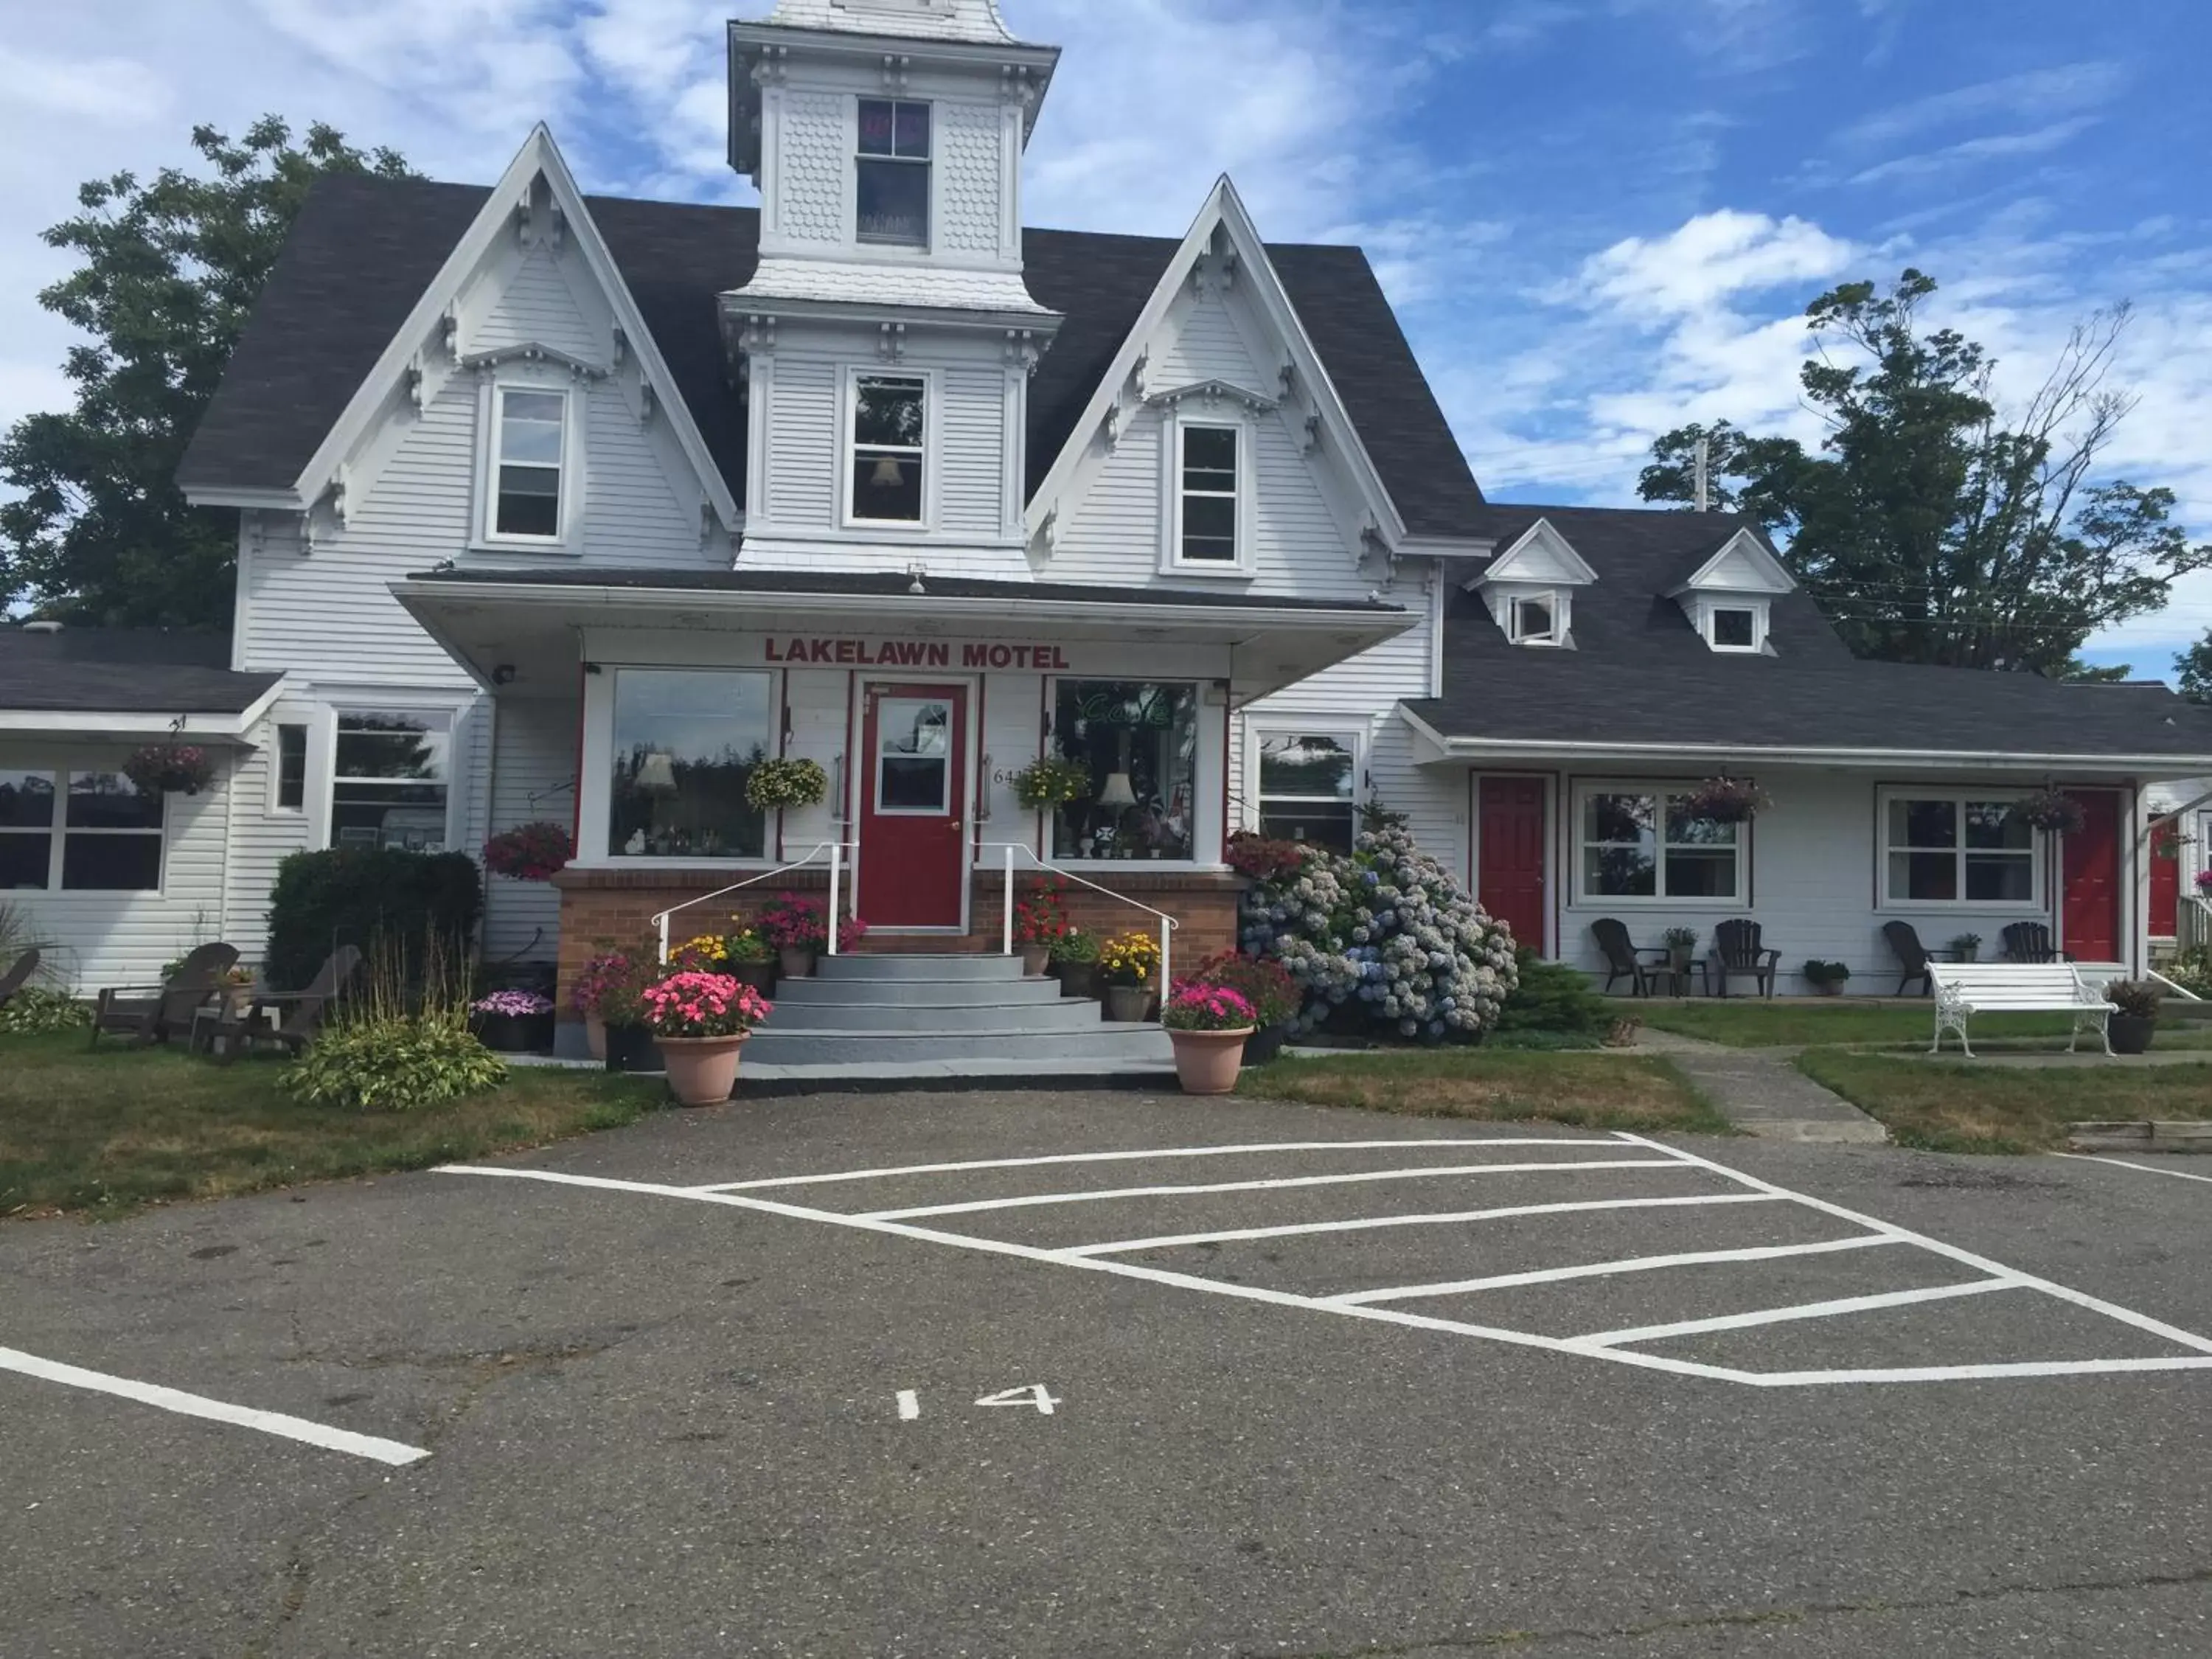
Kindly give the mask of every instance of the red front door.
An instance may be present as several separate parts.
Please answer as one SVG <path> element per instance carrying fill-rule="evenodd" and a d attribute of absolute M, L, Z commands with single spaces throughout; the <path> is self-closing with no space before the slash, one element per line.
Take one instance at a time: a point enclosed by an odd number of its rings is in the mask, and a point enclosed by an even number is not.
<path fill-rule="evenodd" d="M 2180 885 L 2180 832 L 2178 823 L 2169 823 L 2160 827 L 2153 836 L 2149 880 L 2150 933 L 2156 938 L 2172 938 L 2177 933 Z"/>
<path fill-rule="evenodd" d="M 1546 936 L 1546 819 L 1544 781 L 1536 778 L 1483 777 L 1478 781 L 1479 901 L 1491 916 L 1510 927 L 1518 945 L 1543 953 Z"/>
<path fill-rule="evenodd" d="M 2086 815 L 2082 830 L 2063 836 L 2063 949 L 2077 961 L 2112 963 L 2124 960 L 2120 945 L 2119 796 L 2109 791 L 2068 791 Z"/>
<path fill-rule="evenodd" d="M 963 926 L 966 854 L 965 688 L 956 685 L 879 684 L 866 686 L 858 893 L 860 917 L 874 927 L 958 928 Z"/>

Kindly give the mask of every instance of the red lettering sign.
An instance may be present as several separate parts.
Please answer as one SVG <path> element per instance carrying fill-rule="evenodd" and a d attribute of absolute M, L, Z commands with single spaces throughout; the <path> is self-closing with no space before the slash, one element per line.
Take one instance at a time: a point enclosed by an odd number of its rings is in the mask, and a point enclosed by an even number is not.
<path fill-rule="evenodd" d="M 766 662 L 946 668 L 952 664 L 951 647 L 945 641 L 878 641 L 850 637 L 824 637 L 810 639 L 765 640 L 763 649 Z M 969 669 L 1067 670 L 1069 664 L 1062 648 L 1055 645 L 966 643 L 961 647 L 960 666 Z"/>

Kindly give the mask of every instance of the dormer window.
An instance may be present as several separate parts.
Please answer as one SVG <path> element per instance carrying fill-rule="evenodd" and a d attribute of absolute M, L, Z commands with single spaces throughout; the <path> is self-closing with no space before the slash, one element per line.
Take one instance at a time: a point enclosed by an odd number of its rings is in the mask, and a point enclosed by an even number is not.
<path fill-rule="evenodd" d="M 1716 607 L 1711 617 L 1711 644 L 1716 650 L 1756 650 L 1759 647 L 1757 611 L 1749 607 Z"/>
<path fill-rule="evenodd" d="M 856 163 L 856 237 L 860 243 L 924 248 L 929 246 L 931 178 L 931 106 L 927 102 L 864 98 L 858 100 L 858 137 Z"/>
<path fill-rule="evenodd" d="M 1509 605 L 1508 633 L 1515 644 L 1538 646 L 1554 646 L 1562 642 L 1561 609 L 1557 593 L 1512 598 Z"/>

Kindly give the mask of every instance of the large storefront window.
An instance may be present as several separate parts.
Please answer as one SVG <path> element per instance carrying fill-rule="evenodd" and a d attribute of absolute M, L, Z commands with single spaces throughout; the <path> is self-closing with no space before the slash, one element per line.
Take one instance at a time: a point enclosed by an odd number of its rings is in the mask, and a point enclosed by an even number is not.
<path fill-rule="evenodd" d="M 1582 794 L 1579 896 L 1582 900 L 1663 899 L 1680 901 L 1740 901 L 1746 891 L 1743 867 L 1744 839 L 1741 824 L 1694 816 L 1688 795 L 1602 787 Z"/>
<path fill-rule="evenodd" d="M 142 791 L 122 774 L 102 771 L 52 772 L 0 770 L 0 888 L 90 891 L 152 891 L 161 888 L 164 829 L 164 802 L 161 793 Z"/>
<path fill-rule="evenodd" d="M 616 676 L 609 853 L 613 857 L 717 859 L 759 858 L 765 850 L 765 817 L 744 799 L 753 767 L 772 751 L 771 677 L 763 672 L 682 670 L 621 669 Z"/>
<path fill-rule="evenodd" d="M 1888 795 L 1882 812 L 1886 835 L 1886 902 L 1891 905 L 1955 902 L 2026 904 L 2035 902 L 2037 839 L 2032 827 L 2013 816 L 2011 799 L 1915 794 Z"/>
<path fill-rule="evenodd" d="M 1054 813 L 1054 855 L 1068 860 L 1188 860 L 1193 857 L 1199 702 L 1194 684 L 1062 680 L 1056 684 L 1052 739 L 1060 755 L 1088 769 L 1091 785 L 1085 797 Z"/>
<path fill-rule="evenodd" d="M 443 850 L 447 839 L 450 723 L 447 714 L 341 710 L 337 715 L 331 827 L 331 845 L 341 847 L 381 847 L 432 852 Z"/>

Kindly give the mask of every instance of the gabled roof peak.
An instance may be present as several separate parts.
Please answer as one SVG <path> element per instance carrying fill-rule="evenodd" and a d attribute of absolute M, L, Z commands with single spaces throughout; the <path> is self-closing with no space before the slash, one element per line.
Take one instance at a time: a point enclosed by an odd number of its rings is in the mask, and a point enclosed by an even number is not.
<path fill-rule="evenodd" d="M 1723 592 L 1753 594 L 1781 594 L 1796 590 L 1796 580 L 1754 532 L 1747 527 L 1737 530 L 1709 559 L 1668 595 L 1673 598 L 1692 592 Z"/>
<path fill-rule="evenodd" d="M 1548 518 L 1540 517 L 1491 561 L 1477 585 L 1506 581 L 1523 581 L 1574 586 L 1593 585 L 1599 580 L 1595 571 Z"/>

